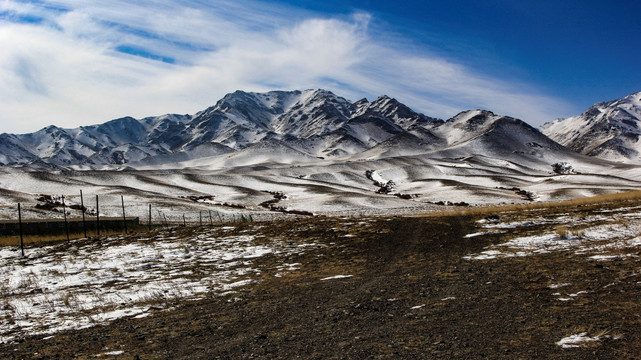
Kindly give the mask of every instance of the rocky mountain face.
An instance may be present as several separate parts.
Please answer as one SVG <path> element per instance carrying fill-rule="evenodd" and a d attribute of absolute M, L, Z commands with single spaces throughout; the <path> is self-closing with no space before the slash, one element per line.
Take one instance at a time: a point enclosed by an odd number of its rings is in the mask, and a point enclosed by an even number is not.
<path fill-rule="evenodd" d="M 170 145 L 176 132 L 180 131 L 192 118 L 188 115 L 166 115 L 158 117 L 154 117 L 137 120 L 129 117 L 113 120 L 103 124 L 90 126 L 85 126 L 74 129 L 63 129 L 52 125 L 34 133 L 18 135 L 12 134 L 0 134 L 0 164 L 20 164 L 41 161 L 54 165 L 71 164 L 122 164 L 127 162 L 138 161 L 153 156 L 170 153 L 171 149 Z"/>
<path fill-rule="evenodd" d="M 201 159 L 200 164 L 223 159 L 225 166 L 262 162 L 292 163 L 314 161 L 321 159 L 370 159 L 434 153 L 441 152 L 453 157 L 481 154 L 492 156 L 508 156 L 519 154 L 542 158 L 546 152 L 562 151 L 566 150 L 520 120 L 480 110 L 465 111 L 446 121 L 429 117 L 414 111 L 392 98 L 383 96 L 371 102 L 364 98 L 353 103 L 326 90 L 308 90 L 304 91 L 275 91 L 264 93 L 236 92 L 228 94 L 211 107 L 194 115 L 166 115 L 138 120 L 129 117 L 113 120 L 103 124 L 72 129 L 66 129 L 50 126 L 33 134 L 0 134 L 0 163 L 5 165 L 18 164 L 35 164 L 96 166 L 103 165 L 149 166 L 190 162 Z M 619 110 L 620 123 L 632 128 L 634 124 Z"/>
<path fill-rule="evenodd" d="M 541 131 L 555 141 L 577 152 L 587 155 L 602 158 L 606 160 L 641 163 L 641 91 L 620 99 L 596 104 L 580 115 L 547 123 L 541 127 Z"/>

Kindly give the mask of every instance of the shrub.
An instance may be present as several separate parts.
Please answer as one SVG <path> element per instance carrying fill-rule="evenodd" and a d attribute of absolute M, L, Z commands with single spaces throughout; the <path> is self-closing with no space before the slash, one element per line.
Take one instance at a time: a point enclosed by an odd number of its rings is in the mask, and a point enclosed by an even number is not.
<path fill-rule="evenodd" d="M 569 163 L 565 162 L 560 162 L 552 165 L 553 171 L 558 174 L 564 175 L 571 174 L 575 174 L 575 172 L 573 168 Z"/>

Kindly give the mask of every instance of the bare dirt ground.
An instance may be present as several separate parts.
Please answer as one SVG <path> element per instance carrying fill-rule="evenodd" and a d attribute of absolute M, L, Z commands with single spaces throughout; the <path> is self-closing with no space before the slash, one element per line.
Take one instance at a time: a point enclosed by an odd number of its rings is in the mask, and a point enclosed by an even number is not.
<path fill-rule="evenodd" d="M 624 217 L 632 211 L 622 206 L 639 206 L 635 203 L 581 206 L 528 213 L 500 214 L 499 222 L 506 224 L 501 231 L 486 231 L 487 215 L 426 217 L 398 217 L 361 219 L 339 218 L 310 218 L 275 222 L 267 226 L 239 225 L 230 234 L 258 234 L 267 238 L 279 236 L 294 244 L 321 244 L 313 250 L 287 256 L 286 262 L 299 264 L 296 271 L 280 272 L 282 261 L 275 255 L 267 255 L 254 260 L 261 272 L 251 275 L 256 282 L 227 295 L 212 295 L 206 299 L 173 303 L 169 310 L 159 310 L 142 319 L 124 318 L 103 326 L 23 338 L 0 346 L 0 359 L 82 359 L 105 358 L 130 359 L 382 359 L 391 358 L 414 359 L 478 359 L 493 358 L 516 359 L 641 359 L 641 299 L 640 248 L 633 246 L 615 249 L 607 246 L 608 239 L 592 239 L 591 248 L 579 251 L 575 245 L 590 234 L 568 238 L 569 247 L 555 247 L 516 256 L 479 256 L 514 238 L 549 234 L 567 237 L 557 228 L 560 221 L 571 228 L 597 211 L 608 211 L 589 226 L 605 226 L 613 230 L 639 220 Z M 613 254 L 608 260 L 591 257 L 598 248 Z M 193 236 L 194 228 L 175 231 L 180 236 Z"/>

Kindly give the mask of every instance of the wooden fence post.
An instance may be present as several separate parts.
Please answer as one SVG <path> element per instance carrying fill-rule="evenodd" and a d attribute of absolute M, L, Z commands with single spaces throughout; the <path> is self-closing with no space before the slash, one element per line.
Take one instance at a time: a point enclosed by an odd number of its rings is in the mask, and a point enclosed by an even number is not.
<path fill-rule="evenodd" d="M 64 221 L 65 225 L 65 229 L 67 240 L 68 241 L 70 240 L 69 231 L 66 213 L 66 208 L 65 199 L 64 195 L 62 195 L 63 213 Z"/>
<path fill-rule="evenodd" d="M 85 215 L 85 209 L 84 205 L 83 194 L 82 190 L 80 190 L 81 202 L 82 219 L 83 223 L 84 237 L 87 238 L 87 229 Z"/>
<path fill-rule="evenodd" d="M 148 226 L 150 232 L 152 228 L 152 206 L 153 205 L 149 204 L 149 217 Z"/>
<path fill-rule="evenodd" d="M 97 235 L 99 238 L 100 234 L 100 230 L 99 207 L 99 195 L 96 195 L 96 221 Z"/>
<path fill-rule="evenodd" d="M 25 255 L 24 252 L 23 233 L 22 223 L 21 212 L 21 205 L 22 204 L 18 203 L 18 207 L 19 223 L 20 242 L 22 257 L 26 256 Z"/>
<path fill-rule="evenodd" d="M 213 226 L 213 223 L 211 210 L 208 210 L 209 214 L 210 226 Z"/>
<path fill-rule="evenodd" d="M 124 198 L 125 197 L 121 195 L 122 210 L 123 214 L 123 221 L 125 233 L 126 235 L 128 232 L 127 227 L 127 223 L 125 211 Z"/>
<path fill-rule="evenodd" d="M 203 226 L 202 219 L 202 210 L 199 210 L 200 225 L 201 227 Z"/>
<path fill-rule="evenodd" d="M 184 212 L 183 215 L 183 227 L 186 227 L 186 220 Z"/>

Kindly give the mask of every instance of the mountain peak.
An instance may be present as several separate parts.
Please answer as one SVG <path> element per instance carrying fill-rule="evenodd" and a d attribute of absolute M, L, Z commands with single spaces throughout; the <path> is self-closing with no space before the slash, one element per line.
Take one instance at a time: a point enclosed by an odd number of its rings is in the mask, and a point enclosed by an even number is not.
<path fill-rule="evenodd" d="M 306 92 L 310 92 L 316 95 L 327 96 L 336 96 L 334 93 L 328 90 L 324 89 L 308 89 L 304 91 Z"/>
<path fill-rule="evenodd" d="M 599 157 L 604 159 L 639 163 L 641 151 L 641 91 L 616 100 L 598 103 L 594 105 L 580 115 L 564 119 L 559 119 L 545 124 L 541 127 L 541 131 L 555 141 L 573 150 L 586 155 Z"/>
<path fill-rule="evenodd" d="M 482 109 L 470 109 L 472 110 L 467 110 L 459 112 L 459 113 L 449 120 L 447 121 L 453 120 L 457 120 L 465 117 L 482 116 L 496 116 L 496 114 L 491 111 Z"/>
<path fill-rule="evenodd" d="M 379 102 L 388 100 L 392 100 L 396 101 L 397 100 L 393 99 L 387 95 L 384 94 L 380 96 L 373 102 Z"/>
<path fill-rule="evenodd" d="M 503 116 L 498 116 L 492 112 L 487 110 L 475 109 L 477 110 L 471 110 L 463 111 L 459 113 L 450 119 L 447 120 L 447 123 L 452 124 L 457 127 L 462 126 L 469 130 L 476 128 L 481 125 L 491 123 Z"/>

